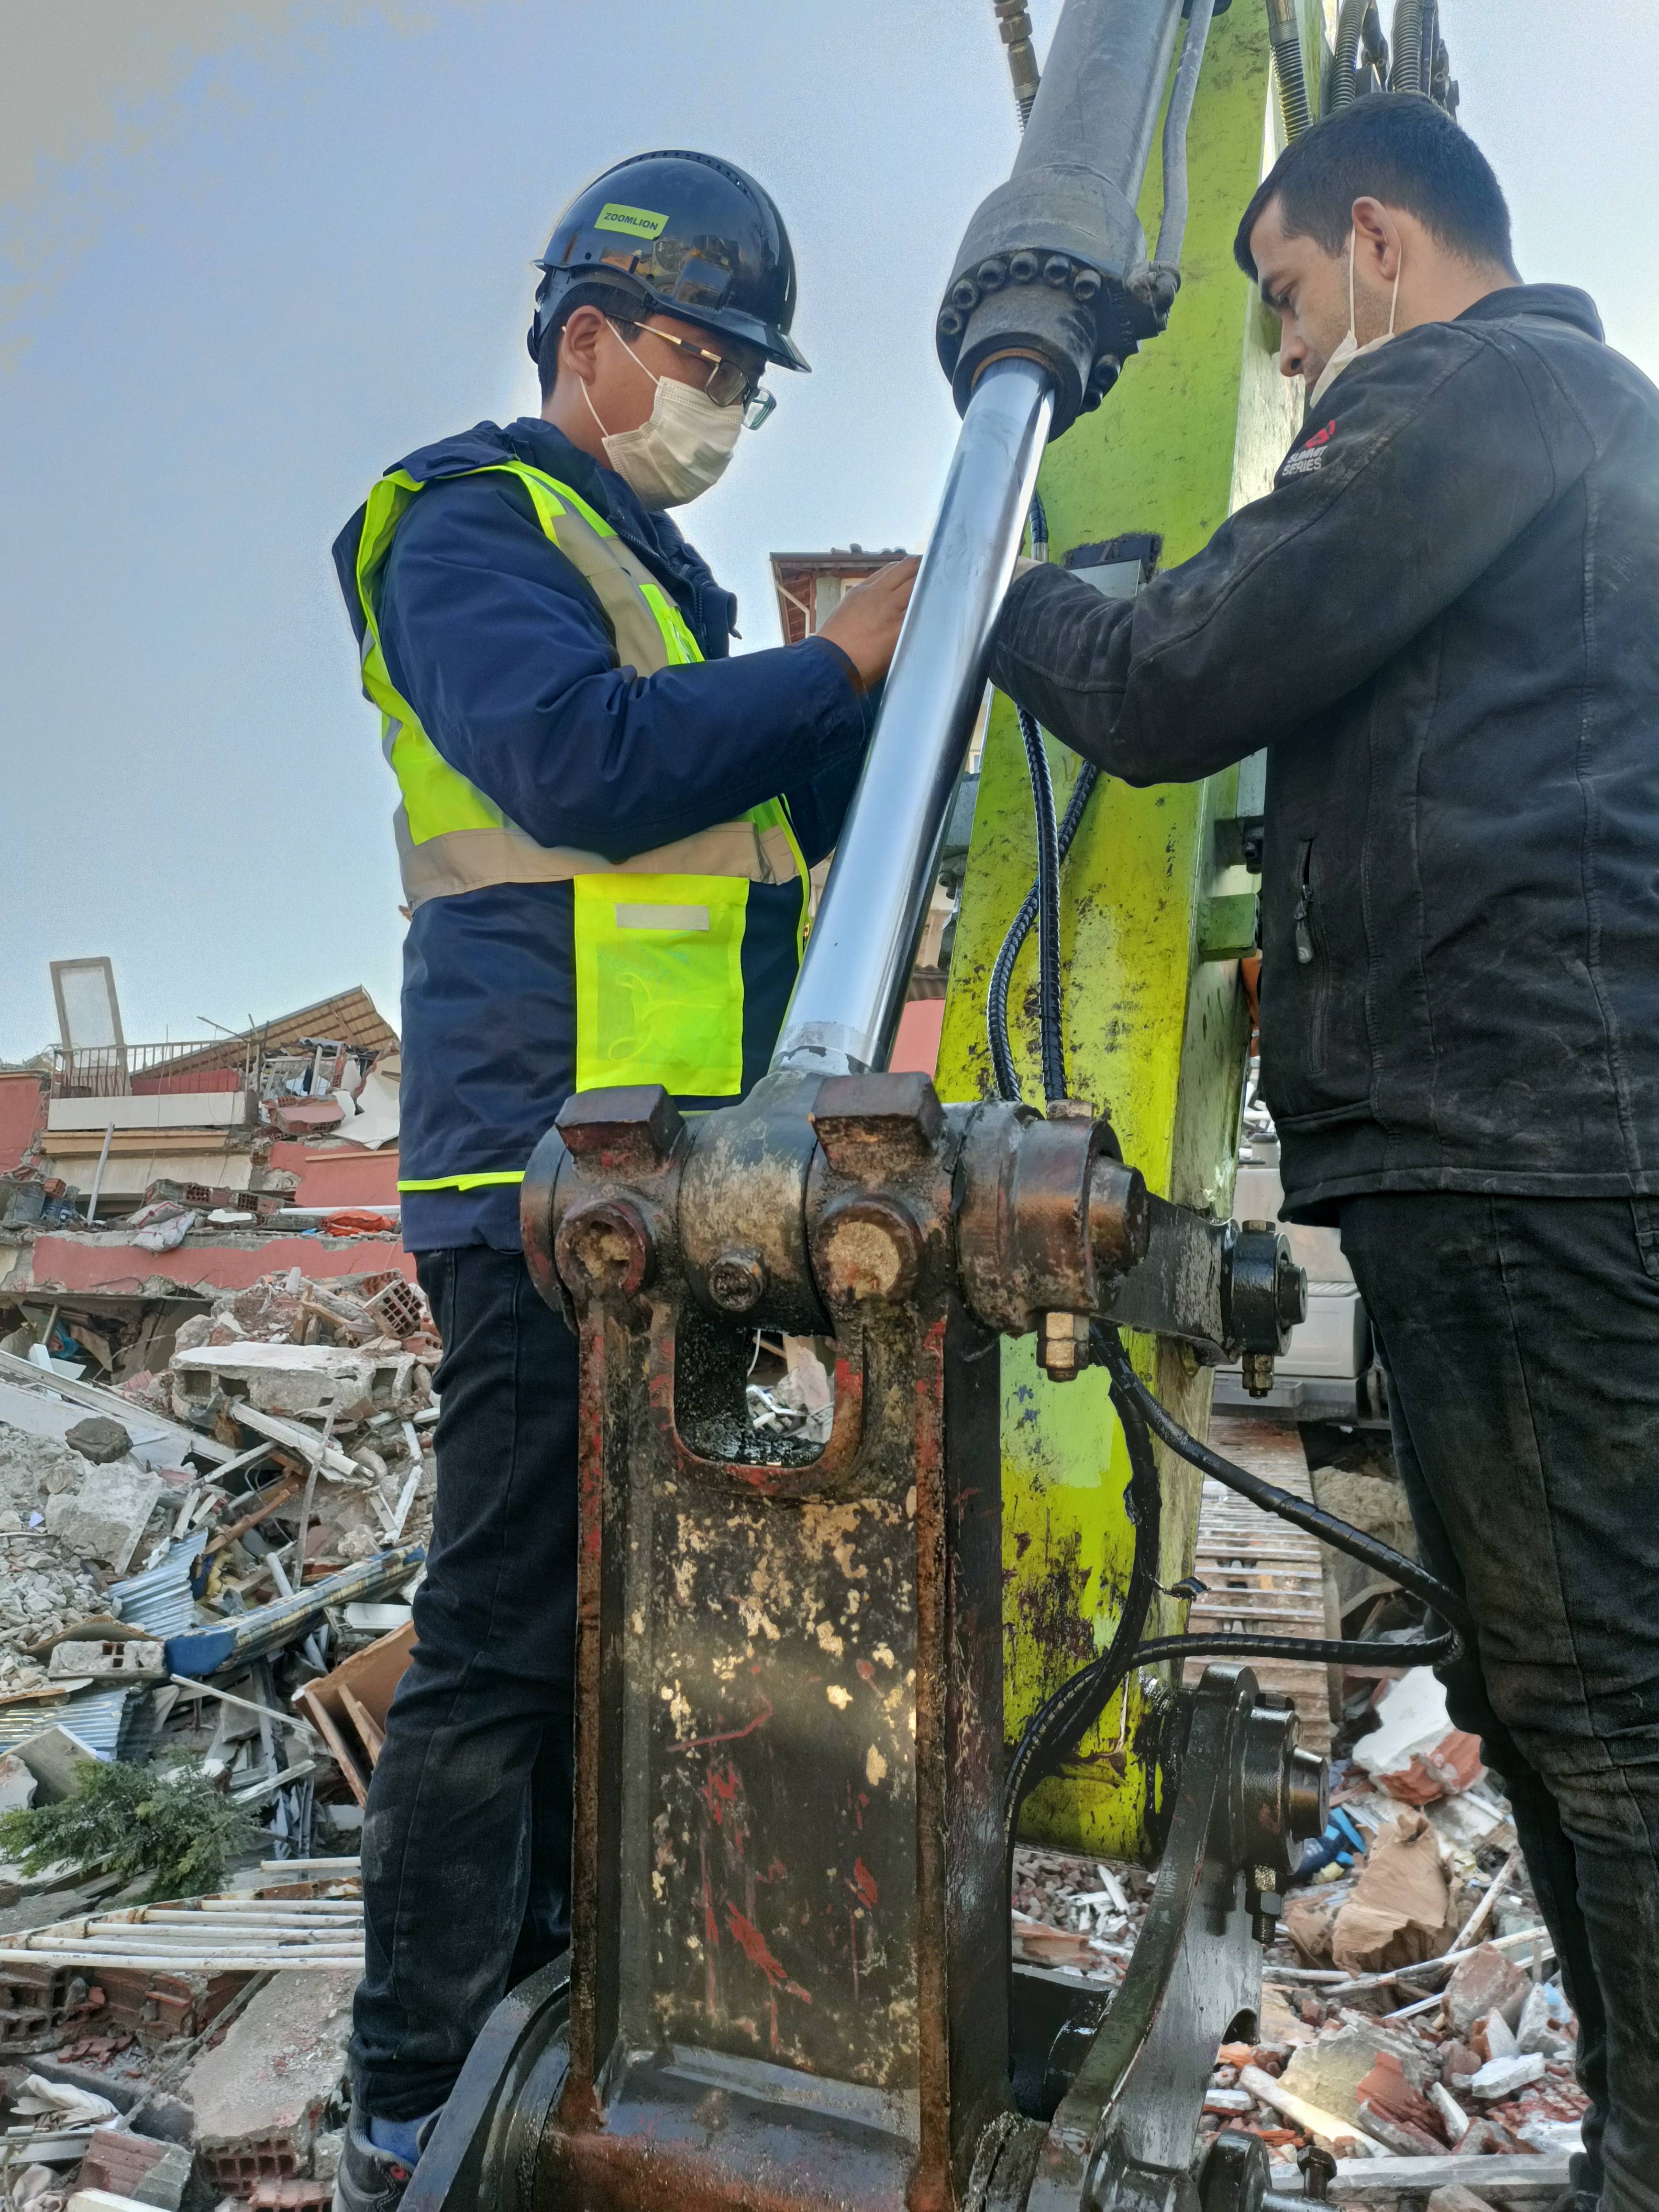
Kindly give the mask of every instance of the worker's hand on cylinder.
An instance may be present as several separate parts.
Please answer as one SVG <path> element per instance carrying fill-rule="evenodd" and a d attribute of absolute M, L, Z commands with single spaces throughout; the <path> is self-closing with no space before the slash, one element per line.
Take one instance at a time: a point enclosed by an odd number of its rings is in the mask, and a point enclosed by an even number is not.
<path fill-rule="evenodd" d="M 849 591 L 818 634 L 832 641 L 852 661 L 861 688 L 867 690 L 883 679 L 888 672 L 920 565 L 920 556 L 909 556 L 890 563 Z"/>

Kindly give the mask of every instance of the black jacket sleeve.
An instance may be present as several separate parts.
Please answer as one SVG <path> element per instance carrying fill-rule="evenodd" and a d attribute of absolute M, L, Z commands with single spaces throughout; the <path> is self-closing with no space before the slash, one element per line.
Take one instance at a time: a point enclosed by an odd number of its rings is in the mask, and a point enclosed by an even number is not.
<path fill-rule="evenodd" d="M 828 640 L 665 669 L 647 678 L 617 665 L 597 600 L 503 477 L 490 474 L 433 484 L 412 507 L 395 538 L 382 592 L 380 628 L 388 672 L 442 757 L 540 844 L 579 846 L 616 860 L 689 836 L 781 793 L 798 793 L 817 832 L 822 810 L 840 827 L 833 794 L 861 758 L 871 714 L 845 656 Z"/>
<path fill-rule="evenodd" d="M 1273 492 L 1232 514 L 1197 556 L 1156 578 L 1132 601 L 1109 601 L 1062 569 L 1026 571 L 1009 590 L 994 641 L 992 679 L 1065 743 L 1132 785 L 1195 780 L 1270 744 L 1362 683 L 1468 587 L 1561 489 L 1561 467 L 1589 464 L 1589 437 L 1546 438 L 1534 392 L 1516 356 L 1489 331 L 1454 323 L 1422 325 L 1343 374 L 1280 470 Z"/>

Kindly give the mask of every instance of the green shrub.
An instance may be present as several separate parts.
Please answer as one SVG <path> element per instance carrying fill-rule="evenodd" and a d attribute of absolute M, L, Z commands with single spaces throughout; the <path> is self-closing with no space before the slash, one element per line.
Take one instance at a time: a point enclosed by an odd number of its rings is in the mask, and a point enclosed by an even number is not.
<path fill-rule="evenodd" d="M 118 1762 L 87 1761 L 79 1767 L 72 1796 L 58 1802 L 0 1814 L 0 1856 L 33 1876 L 63 1861 L 100 1868 L 121 1877 L 124 1886 L 149 1876 L 145 1902 L 196 1895 L 220 1888 L 232 1858 L 252 1844 L 256 1832 L 249 1818 L 191 1768 L 165 1771 Z"/>

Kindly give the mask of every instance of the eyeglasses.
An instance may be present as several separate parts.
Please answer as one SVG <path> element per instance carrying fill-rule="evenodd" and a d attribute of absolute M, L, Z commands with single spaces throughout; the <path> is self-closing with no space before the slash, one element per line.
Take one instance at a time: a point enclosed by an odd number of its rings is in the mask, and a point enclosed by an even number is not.
<path fill-rule="evenodd" d="M 723 408 L 742 404 L 745 428 L 758 428 L 776 406 L 775 395 L 747 374 L 738 363 L 653 325 L 637 325 L 651 337 L 710 365 L 702 387 L 716 405 Z"/>

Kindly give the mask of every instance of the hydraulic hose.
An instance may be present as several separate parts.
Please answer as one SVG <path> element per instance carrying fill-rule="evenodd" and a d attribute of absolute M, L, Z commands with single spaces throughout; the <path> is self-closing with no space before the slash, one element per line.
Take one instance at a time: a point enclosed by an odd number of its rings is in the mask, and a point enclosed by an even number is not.
<path fill-rule="evenodd" d="M 988 1036 L 999 1097 L 1017 1103 L 1022 1095 L 1013 1061 L 1008 1028 L 1008 997 L 1014 964 L 1035 921 L 1046 921 L 1049 952 L 1045 958 L 1043 931 L 1039 929 L 1039 1036 L 1045 1100 L 1066 1097 L 1063 1042 L 1061 972 L 1059 949 L 1060 872 L 1098 777 L 1098 769 L 1090 763 L 1081 771 L 1063 821 L 1054 828 L 1052 780 L 1041 732 L 1033 717 L 1018 709 L 1036 822 L 1038 876 L 1007 931 L 991 973 L 987 1001 Z M 1040 494 L 1033 494 L 1030 511 L 1031 558 L 1046 562 L 1048 550 L 1048 519 Z"/>
<path fill-rule="evenodd" d="M 1180 264 L 1188 209 L 1188 132 L 1205 50 L 1214 10 L 1214 0 L 1193 0 L 1183 50 L 1166 112 L 1162 147 L 1164 207 L 1152 263 L 1153 276 L 1163 280 L 1171 299 L 1180 282 Z"/>
<path fill-rule="evenodd" d="M 1133 1401 L 1153 1433 L 1189 1463 L 1261 1508 L 1377 1571 L 1422 1600 L 1462 1633 L 1471 1632 L 1467 1610 L 1452 1591 L 1420 1565 L 1383 1543 L 1233 1462 L 1190 1435 L 1158 1401 L 1135 1373 L 1116 1329 L 1098 1323 L 1091 1334 L 1095 1354 L 1113 1379 L 1115 1403 L 1119 1391 Z"/>
<path fill-rule="evenodd" d="M 1057 1101 L 1066 1096 L 1062 1030 L 1061 965 L 1059 956 L 1060 860 L 1052 780 L 1042 734 L 1035 719 L 1022 708 L 1018 718 L 1035 805 L 1038 871 L 1036 881 L 1040 1055 L 1045 1101 Z"/>
<path fill-rule="evenodd" d="M 1390 1665 L 1437 1665 L 1456 1658 L 1471 1628 L 1466 1609 L 1454 1592 L 1405 1556 L 1228 1460 L 1192 1436 L 1163 1407 L 1134 1372 L 1116 1328 L 1099 1321 L 1091 1329 L 1095 1355 L 1111 1378 L 1113 1404 L 1122 1424 L 1133 1473 L 1127 1500 L 1135 1535 L 1128 1593 L 1108 1651 L 1069 1678 L 1030 1718 L 1010 1764 L 1004 1792 L 1004 1834 L 1012 1896 L 1012 1856 L 1021 1807 L 1030 1790 L 1073 1753 L 1135 1666 L 1197 1657 L 1277 1658 L 1324 1664 L 1367 1664 L 1386 1650 Z M 1383 1571 L 1426 1602 L 1449 1626 L 1441 1634 L 1384 1646 L 1358 1639 L 1315 1639 L 1262 1634 L 1179 1635 L 1139 1642 L 1157 1575 L 1159 1518 L 1146 1498 L 1158 1488 L 1155 1467 L 1148 1478 L 1149 1431 L 1200 1471 L 1335 1548 Z"/>
<path fill-rule="evenodd" d="M 1421 50 L 1425 9 L 1424 0 L 1397 0 L 1393 19 L 1394 71 L 1388 88 L 1394 92 L 1427 93 L 1430 88 L 1421 82 Z"/>
<path fill-rule="evenodd" d="M 1334 112 L 1352 103 L 1358 85 L 1361 52 L 1376 70 L 1379 83 L 1386 87 L 1389 50 L 1382 33 L 1376 0 L 1344 0 L 1334 40 L 1331 103 Z"/>
<path fill-rule="evenodd" d="M 1279 85 L 1281 111 L 1288 139 L 1294 140 L 1310 128 L 1312 120 L 1305 79 L 1297 0 L 1267 0 L 1270 45 Z M 1402 4 L 1412 4 L 1412 0 L 1402 0 Z"/>
<path fill-rule="evenodd" d="M 1034 884 L 1012 923 L 994 965 L 988 992 L 987 1012 L 988 1035 L 998 1095 L 1006 1101 L 1018 1102 L 1022 1094 L 1014 1065 L 1008 1030 L 1008 997 L 1013 966 L 1038 915 L 1038 889 Z M 1099 775 L 1097 766 L 1090 763 L 1081 770 L 1057 834 L 1058 857 L 1062 865 L 1073 842 Z"/>

